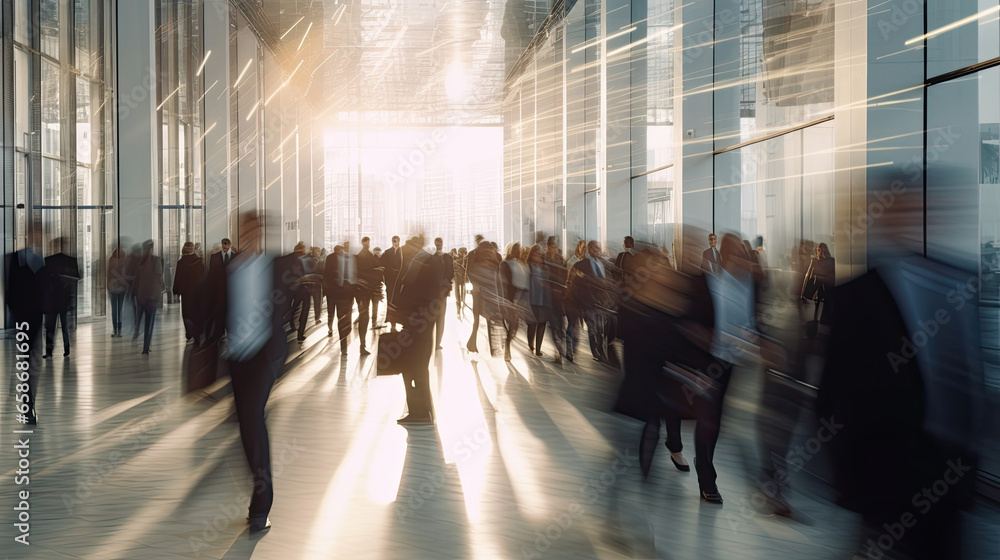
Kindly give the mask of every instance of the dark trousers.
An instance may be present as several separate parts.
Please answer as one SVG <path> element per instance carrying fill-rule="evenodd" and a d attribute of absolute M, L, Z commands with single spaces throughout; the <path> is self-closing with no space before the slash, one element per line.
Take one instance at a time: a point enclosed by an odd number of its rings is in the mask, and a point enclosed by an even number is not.
<path fill-rule="evenodd" d="M 575 313 L 567 313 L 567 326 L 565 330 L 565 356 L 571 360 L 574 358 L 580 337 L 579 333 L 582 321 L 582 316 Z"/>
<path fill-rule="evenodd" d="M 715 448 L 719 437 L 724 397 L 732 372 L 732 366 L 727 364 L 717 371 L 722 372 L 712 378 L 720 385 L 710 398 L 702 398 L 694 395 L 680 387 L 672 388 L 676 392 L 672 401 L 680 404 L 691 402 L 696 420 L 695 437 L 695 467 L 701 489 L 716 489 L 717 474 L 713 464 Z M 683 447 L 681 440 L 681 418 L 682 410 L 680 406 L 666 407 L 663 416 L 666 424 L 667 436 L 666 446 L 672 452 L 680 452 Z"/>
<path fill-rule="evenodd" d="M 482 310 L 482 296 L 480 291 L 476 289 L 473 289 L 473 302 L 472 306 L 473 320 L 473 324 L 471 334 L 467 345 L 470 350 L 477 348 L 477 344 L 476 340 L 480 321 L 480 314 Z"/>
<path fill-rule="evenodd" d="M 245 363 L 230 362 L 229 367 L 231 374 L 234 401 L 244 450 L 253 478 L 253 492 L 249 508 L 250 523 L 260 525 L 264 523 L 272 506 L 274 493 L 271 471 L 268 433 L 265 421 L 265 407 L 280 366 L 275 360 L 268 360 L 266 351 L 261 351 L 258 355 Z"/>
<path fill-rule="evenodd" d="M 370 314 L 369 310 L 372 303 L 372 299 L 370 293 L 359 293 L 355 298 L 359 310 L 358 329 L 361 349 L 366 349 L 366 337 L 369 321 Z M 377 299 L 374 303 L 377 315 Z M 348 319 L 350 316 L 350 310 L 348 310 Z"/>
<path fill-rule="evenodd" d="M 113 331 L 117 333 L 121 333 L 123 309 L 126 292 L 109 292 L 109 297 L 111 305 L 111 310 L 113 327 Z"/>
<path fill-rule="evenodd" d="M 301 302 L 302 309 L 298 319 L 297 334 L 299 339 L 304 338 L 306 329 L 308 322 L 308 318 L 310 310 L 310 306 L 313 299 L 312 294 L 306 293 Z M 316 311 L 315 313 L 317 316 L 321 313 L 317 303 Z"/>
<path fill-rule="evenodd" d="M 37 392 L 37 388 L 39 380 L 38 373 L 40 369 L 37 351 L 43 331 L 42 324 L 42 319 L 43 315 L 39 313 L 36 317 L 18 317 L 14 318 L 15 324 L 19 323 L 26 322 L 28 327 L 25 331 L 28 335 L 28 361 L 29 365 L 28 374 L 28 399 L 26 402 L 28 409 L 27 415 L 32 424 L 35 419 L 35 409 Z M 14 384 L 23 383 L 16 378 L 15 372 Z M 18 355 L 22 352 L 16 352 Z"/>
<path fill-rule="evenodd" d="M 606 342 L 606 317 L 604 313 L 595 309 L 589 309 L 585 311 L 583 318 L 587 326 L 590 346 L 593 357 L 605 362 L 608 360 Z"/>
<path fill-rule="evenodd" d="M 418 417 L 432 414 L 433 408 L 429 383 L 429 363 L 433 350 L 433 330 L 429 324 L 424 324 L 418 329 L 403 329 L 411 335 L 412 344 L 407 350 L 407 364 L 402 373 L 405 385 L 408 413 Z"/>
<path fill-rule="evenodd" d="M 68 318 L 68 307 L 54 312 L 45 314 L 45 327 L 46 353 L 51 354 L 54 348 L 54 339 L 56 322 L 57 316 L 61 322 L 61 327 L 64 349 L 68 351 L 70 348 L 70 342 Z"/>
<path fill-rule="evenodd" d="M 430 311 L 435 318 L 434 325 L 436 334 L 435 339 L 435 346 L 440 347 L 442 342 L 445 318 L 447 306 L 447 301 L 445 297 L 437 300 L 432 301 Z"/>
<path fill-rule="evenodd" d="M 199 326 L 202 322 L 198 319 L 199 311 L 194 294 L 190 293 L 180 295 L 181 299 L 182 320 L 184 325 L 186 339 L 190 339 L 195 338 L 200 335 L 200 330 Z"/>
<path fill-rule="evenodd" d="M 333 321 L 336 317 L 338 326 L 338 335 L 341 342 L 342 351 L 346 351 L 348 340 L 352 330 L 351 314 L 354 302 L 353 289 L 345 286 L 336 288 L 327 293 L 328 317 L 328 328 L 331 333 L 333 329 Z"/>
<path fill-rule="evenodd" d="M 299 323 L 306 323 L 308 319 L 308 309 L 310 297 L 308 291 L 301 286 L 293 290 L 290 305 L 290 311 L 289 320 L 291 321 L 293 330 Z M 299 308 L 303 308 L 301 313 L 299 313 Z"/>
<path fill-rule="evenodd" d="M 150 345 L 155 321 L 155 317 L 159 302 L 154 300 L 150 301 L 144 302 L 139 305 L 141 315 L 145 317 L 144 332 L 143 353 L 148 353 L 150 349 Z"/>
<path fill-rule="evenodd" d="M 463 313 L 465 303 L 466 285 L 464 281 L 455 280 L 454 283 L 457 313 L 460 318 Z"/>
<path fill-rule="evenodd" d="M 314 288 L 311 288 L 310 291 L 312 297 L 314 309 L 315 322 L 319 323 L 321 319 L 322 307 L 322 290 L 318 285 Z"/>

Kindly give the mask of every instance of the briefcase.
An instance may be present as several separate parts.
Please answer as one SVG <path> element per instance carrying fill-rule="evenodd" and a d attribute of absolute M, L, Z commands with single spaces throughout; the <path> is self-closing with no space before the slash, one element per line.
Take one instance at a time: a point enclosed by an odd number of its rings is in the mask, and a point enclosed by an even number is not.
<path fill-rule="evenodd" d="M 216 381 L 218 362 L 218 341 L 214 342 L 207 342 L 200 346 L 190 346 L 190 355 L 187 369 L 186 392 L 196 391 L 207 387 Z"/>
<path fill-rule="evenodd" d="M 403 373 L 405 366 L 406 345 L 400 343 L 400 338 L 403 332 L 397 332 L 391 331 L 379 335 L 378 342 L 378 350 L 376 356 L 376 365 L 377 375 L 393 375 Z"/>

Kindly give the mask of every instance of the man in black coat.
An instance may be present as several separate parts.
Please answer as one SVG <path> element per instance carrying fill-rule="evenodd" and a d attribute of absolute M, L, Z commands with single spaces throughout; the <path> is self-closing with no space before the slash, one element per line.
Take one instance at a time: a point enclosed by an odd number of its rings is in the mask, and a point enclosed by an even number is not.
<path fill-rule="evenodd" d="M 503 259 L 495 250 L 490 242 L 484 240 L 481 236 L 477 236 L 478 246 L 468 254 L 467 263 L 467 274 L 473 285 L 473 325 L 471 334 L 467 344 L 467 349 L 471 352 L 478 352 L 477 341 L 478 329 L 481 315 L 486 315 L 488 327 L 491 320 L 500 319 L 499 269 Z M 491 354 L 496 354 L 499 349 L 494 347 L 494 336 L 489 336 L 491 347 Z"/>
<path fill-rule="evenodd" d="M 57 317 L 60 321 L 64 348 L 64 356 L 70 356 L 70 342 L 68 318 L 76 299 L 76 286 L 81 277 L 76 259 L 62 252 L 45 257 L 46 281 L 44 302 L 45 312 L 46 351 L 43 358 L 51 358 L 54 347 L 55 326 Z M 64 248 L 68 241 L 65 237 L 56 241 L 57 245 Z"/>
<path fill-rule="evenodd" d="M 227 314 L 225 293 L 227 276 L 226 271 L 233 258 L 239 254 L 233 246 L 229 238 L 223 238 L 221 242 L 222 250 L 214 253 L 210 256 L 208 271 L 201 290 L 206 304 L 201 330 L 205 336 L 205 341 L 209 343 L 219 342 L 224 332 Z"/>
<path fill-rule="evenodd" d="M 28 355 L 28 391 L 24 392 L 28 395 L 26 418 L 26 424 L 37 425 L 37 417 L 35 407 L 38 379 L 37 348 L 41 337 L 43 320 L 41 278 L 46 274 L 43 259 L 29 249 L 23 249 L 7 255 L 4 269 L 6 273 L 5 284 L 5 300 L 8 306 L 14 323 L 15 333 L 26 333 L 27 341 L 14 337 L 18 345 L 16 353 Z M 18 384 L 23 383 L 23 378 L 17 378 Z"/>
<path fill-rule="evenodd" d="M 342 354 L 347 354 L 348 340 L 352 330 L 351 316 L 357 290 L 357 266 L 352 255 L 347 252 L 343 246 L 337 244 L 332 255 L 328 256 L 325 266 L 323 285 L 328 304 L 328 336 L 333 337 L 333 319 L 337 318 L 338 330 Z M 361 355 L 368 355 L 365 340 L 360 339 Z"/>
<path fill-rule="evenodd" d="M 392 247 L 383 252 L 380 258 L 380 263 L 383 270 L 385 284 L 388 304 L 392 304 L 395 296 L 397 283 L 401 278 L 401 272 L 403 267 L 402 252 L 400 245 L 400 238 L 397 236 L 392 236 Z M 391 321 L 387 319 L 387 323 L 392 324 L 395 331 L 395 324 Z"/>
<path fill-rule="evenodd" d="M 201 312 L 200 308 L 202 304 L 198 299 L 198 289 L 204 278 L 205 269 L 203 260 L 195 254 L 193 242 L 186 242 L 182 249 L 182 255 L 177 264 L 172 289 L 172 293 L 181 297 L 182 318 L 185 330 L 186 340 L 196 339 L 200 334 L 199 330 L 202 323 L 200 318 Z"/>
<path fill-rule="evenodd" d="M 615 281 L 616 270 L 612 264 L 602 257 L 600 245 L 595 241 L 589 241 L 587 248 L 589 257 L 575 263 L 570 271 L 568 287 L 568 305 L 575 307 L 575 315 L 582 316 L 587 325 L 590 345 L 593 357 L 597 360 L 607 363 L 609 360 L 606 337 L 608 313 L 614 307 Z"/>
<path fill-rule="evenodd" d="M 399 343 L 404 356 L 403 377 L 405 385 L 408 415 L 397 422 L 404 425 L 413 424 L 433 423 L 434 419 L 429 380 L 429 362 L 433 352 L 433 328 L 435 317 L 434 310 L 439 301 L 443 277 L 440 268 L 434 264 L 432 255 L 422 250 L 414 255 L 399 286 L 399 297 L 394 304 L 393 311 L 404 325 L 404 329 L 399 335 Z"/>
<path fill-rule="evenodd" d="M 370 250 L 370 238 L 366 236 L 361 239 L 362 248 L 356 257 L 358 286 L 356 297 L 359 313 L 358 327 L 360 339 L 365 342 L 369 320 L 373 329 L 377 318 L 378 306 L 378 299 L 381 295 L 382 279 L 382 272 L 379 261 Z"/>
<path fill-rule="evenodd" d="M 438 309 L 434 309 L 437 316 L 435 320 L 436 340 L 436 349 L 442 349 L 442 342 L 447 298 L 451 290 L 454 273 L 454 263 L 452 255 L 443 251 L 443 239 L 439 237 L 435 239 L 435 246 L 436 250 L 432 258 L 432 263 L 435 268 L 435 274 L 441 281 L 440 295 L 437 301 L 439 302 Z"/>

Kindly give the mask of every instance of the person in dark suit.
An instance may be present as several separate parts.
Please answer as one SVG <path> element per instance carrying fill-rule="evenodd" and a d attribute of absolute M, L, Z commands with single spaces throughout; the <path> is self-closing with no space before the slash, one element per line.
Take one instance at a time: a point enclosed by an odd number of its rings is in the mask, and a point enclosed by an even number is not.
<path fill-rule="evenodd" d="M 64 349 L 64 356 L 70 356 L 70 340 L 68 319 L 71 314 L 71 308 L 75 307 L 77 282 L 81 279 L 77 259 L 61 252 L 45 257 L 46 278 L 48 282 L 43 303 L 46 308 L 45 323 L 46 345 L 46 351 L 43 358 L 51 358 L 54 347 L 54 341 L 56 318 L 60 320 Z M 65 249 L 68 244 L 68 238 L 59 238 L 53 245 Z"/>
<path fill-rule="evenodd" d="M 467 273 L 473 284 L 473 323 L 471 335 L 467 343 L 467 349 L 471 352 L 478 352 L 477 339 L 480 316 L 486 317 L 488 330 L 491 322 L 502 320 L 501 313 L 499 287 L 499 269 L 503 259 L 496 251 L 491 243 L 484 240 L 481 236 L 477 236 L 479 242 L 477 247 L 469 253 L 467 261 Z M 500 349 L 494 347 L 494 336 L 489 336 L 491 348 L 491 354 L 496 355 Z"/>
<path fill-rule="evenodd" d="M 381 296 L 382 284 L 382 271 L 378 260 L 370 250 L 370 238 L 366 236 L 361 239 L 362 247 L 355 259 L 357 266 L 357 290 L 355 298 L 357 302 L 359 313 L 358 329 L 362 347 L 364 349 L 369 321 L 374 330 L 378 311 L 378 300 Z M 371 311 L 374 303 L 374 312 Z"/>
<path fill-rule="evenodd" d="M 398 298 L 394 300 L 392 312 L 399 317 L 403 325 L 403 331 L 400 335 L 401 339 L 405 335 L 411 342 L 405 347 L 405 365 L 402 372 L 405 385 L 408 414 L 397 422 L 404 425 L 434 423 L 434 418 L 429 379 L 429 362 L 433 352 L 433 327 L 435 315 L 431 310 L 438 304 L 443 277 L 440 267 L 434 264 L 432 255 L 421 249 L 413 256 L 399 285 Z M 418 247 L 422 245 L 422 239 L 418 237 L 411 241 Z"/>
<path fill-rule="evenodd" d="M 29 367 L 28 371 L 27 412 L 27 424 L 33 425 L 37 424 L 36 402 L 38 378 L 37 350 L 41 336 L 43 323 L 41 278 L 45 275 L 44 261 L 30 249 L 23 249 L 7 255 L 4 270 L 6 274 L 5 283 L 5 300 L 14 324 L 15 332 L 24 332 L 28 337 L 26 341 L 16 339 L 18 344 L 27 344 L 27 352 L 21 352 L 24 346 L 17 348 L 19 354 L 27 354 Z M 23 379 L 17 379 L 18 383 L 23 383 Z"/>
<path fill-rule="evenodd" d="M 466 262 L 468 252 L 467 248 L 463 247 L 457 250 L 453 259 L 454 267 L 453 278 L 455 294 L 457 315 L 460 320 L 463 316 L 463 312 L 465 303 L 466 285 L 467 281 Z"/>
<path fill-rule="evenodd" d="M 381 263 L 382 251 L 378 246 L 371 252 L 379 266 L 376 269 L 377 274 L 373 274 L 374 283 L 373 288 L 371 322 L 373 329 L 381 329 L 383 325 L 379 321 L 379 305 L 385 298 L 384 282 L 385 274 Z"/>
<path fill-rule="evenodd" d="M 281 305 L 292 297 L 292 279 L 282 274 L 300 262 L 298 258 L 286 256 L 272 261 L 268 255 L 253 252 L 261 233 L 255 213 L 245 216 L 240 228 L 242 245 L 249 249 L 236 256 L 229 266 L 225 293 L 227 309 L 232 310 L 227 316 L 228 347 L 226 358 L 231 375 L 234 401 L 241 439 L 253 480 L 253 490 L 248 513 L 249 531 L 257 534 L 271 527 L 269 512 L 273 503 L 274 494 L 265 411 L 270 392 L 284 365 L 288 350 L 287 339 L 283 329 L 287 306 Z M 286 261 L 282 267 L 276 266 L 279 260 Z"/>
<path fill-rule="evenodd" d="M 333 319 L 337 317 L 338 331 L 342 354 L 347 354 L 348 340 L 352 330 L 351 315 L 357 291 L 357 266 L 352 255 L 348 253 L 342 245 L 336 245 L 333 254 L 328 257 L 325 267 L 324 288 L 328 304 L 328 336 L 333 337 Z M 362 356 L 368 354 L 363 338 L 360 342 Z"/>
<path fill-rule="evenodd" d="M 447 298 L 451 290 L 452 282 L 454 275 L 454 262 L 451 254 L 443 252 L 443 239 L 438 236 L 435 240 L 435 245 L 436 251 L 432 257 L 431 263 L 436 267 L 435 275 L 441 280 L 440 296 L 438 299 L 439 304 L 434 311 L 437 315 L 435 320 L 436 344 L 436 349 L 442 349 L 442 342 L 446 309 Z"/>
<path fill-rule="evenodd" d="M 164 279 L 164 269 L 162 259 L 153 254 L 154 242 L 148 239 L 143 245 L 143 255 L 139 262 L 138 271 L 136 280 L 138 305 L 145 319 L 144 326 L 143 356 L 149 354 L 156 313 L 162 305 L 162 295 L 165 290 Z M 133 339 L 137 338 L 137 332 Z"/>
<path fill-rule="evenodd" d="M 239 253 L 232 246 L 231 240 L 228 238 L 223 238 L 221 241 L 221 251 L 212 254 L 209 265 L 210 269 L 218 265 L 226 265 Z"/>
<path fill-rule="evenodd" d="M 716 234 L 712 233 L 708 236 L 709 246 L 702 254 L 702 267 L 705 271 L 712 272 L 717 272 L 719 266 L 721 267 L 722 258 L 717 246 L 717 238 Z"/>
<path fill-rule="evenodd" d="M 304 261 L 304 271 L 306 275 L 316 274 L 322 277 L 323 271 L 325 267 L 325 259 L 321 262 L 321 249 L 318 247 L 311 247 L 308 257 Z M 314 311 L 314 318 L 316 325 L 321 322 L 322 305 L 323 296 L 321 283 L 308 284 L 310 295 L 312 296 Z"/>
<path fill-rule="evenodd" d="M 199 328 L 202 323 L 200 319 L 200 302 L 197 298 L 198 288 L 204 279 L 205 269 L 203 260 L 195 254 L 193 242 L 186 242 L 182 249 L 182 256 L 177 264 L 172 289 L 172 293 L 181 297 L 182 320 L 184 324 L 186 340 L 196 340 L 200 334 Z"/>
<path fill-rule="evenodd" d="M 628 258 L 635 256 L 634 239 L 632 236 L 626 236 L 623 241 L 623 250 L 617 254 L 615 261 L 615 265 L 620 270 L 626 269 L 625 262 Z"/>
<path fill-rule="evenodd" d="M 205 342 L 214 343 L 219 341 L 225 331 L 226 317 L 226 306 L 225 289 L 227 277 L 226 273 L 229 263 L 240 253 L 233 247 L 230 238 L 222 238 L 221 243 L 222 250 L 211 254 L 207 273 L 201 290 L 206 304 L 204 310 L 203 323 L 201 331 L 204 335 Z"/>
<path fill-rule="evenodd" d="M 295 283 L 293 287 L 292 298 L 290 303 L 291 313 L 289 319 L 291 322 L 291 331 L 299 331 L 298 337 L 300 341 L 304 340 L 304 329 L 303 325 L 308 323 L 308 308 L 310 296 L 307 286 L 301 283 Z M 292 268 L 295 275 L 294 280 L 298 280 L 305 276 L 305 264 L 303 259 L 305 255 L 306 244 L 300 240 L 295 246 L 292 253 L 286 256 L 293 257 L 298 260 L 298 265 Z"/>
<path fill-rule="evenodd" d="M 603 258 L 600 245 L 595 241 L 590 241 L 587 245 L 588 257 L 575 263 L 569 274 L 568 298 L 583 317 L 587 325 L 590 345 L 594 359 L 605 363 L 609 362 L 606 334 L 608 312 L 613 308 L 614 282 L 614 269 L 612 264 Z"/>
<path fill-rule="evenodd" d="M 400 238 L 397 236 L 392 236 L 392 246 L 388 249 L 384 251 L 380 258 L 381 265 L 383 269 L 384 279 L 387 297 L 387 303 L 392 304 L 395 296 L 397 284 L 401 276 L 401 271 L 403 267 L 402 254 L 402 250 L 400 246 Z M 393 331 L 397 326 L 387 319 L 387 323 L 392 325 Z"/>
<path fill-rule="evenodd" d="M 108 263 L 106 282 L 111 308 L 111 315 L 113 330 L 112 338 L 121 338 L 122 318 L 124 308 L 124 303 L 130 282 L 126 275 L 126 252 L 119 246 L 113 251 Z"/>

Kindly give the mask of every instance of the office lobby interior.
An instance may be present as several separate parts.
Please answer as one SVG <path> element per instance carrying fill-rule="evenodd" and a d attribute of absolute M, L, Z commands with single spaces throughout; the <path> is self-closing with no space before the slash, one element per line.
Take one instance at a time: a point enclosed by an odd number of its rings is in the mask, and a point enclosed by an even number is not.
<path fill-rule="evenodd" d="M 0 360 L 7 379 L 0 401 L 0 556 L 13 559 L 635 559 L 1000 560 L 1000 4 L 982 0 L 0 0 L 3 63 L 0 144 Z"/>

